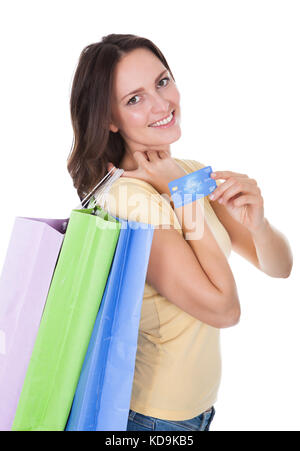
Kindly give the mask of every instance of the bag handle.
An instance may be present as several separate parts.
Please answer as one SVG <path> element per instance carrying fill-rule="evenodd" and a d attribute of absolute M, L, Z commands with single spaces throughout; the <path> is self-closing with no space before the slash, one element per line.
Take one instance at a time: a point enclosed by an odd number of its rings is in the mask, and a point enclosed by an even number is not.
<path fill-rule="evenodd" d="M 122 169 L 116 168 L 112 168 L 106 175 L 84 198 L 76 209 L 83 209 L 89 202 L 91 195 L 107 177 L 109 177 L 108 179 L 103 186 L 102 186 L 94 193 L 97 198 L 97 200 L 95 196 L 94 198 L 94 202 L 92 206 L 89 206 L 89 208 L 94 208 L 99 198 L 102 199 L 103 195 L 108 191 L 112 184 L 116 180 L 123 174 L 124 170 Z M 115 173 L 111 176 L 110 173 L 115 169 L 116 169 Z"/>

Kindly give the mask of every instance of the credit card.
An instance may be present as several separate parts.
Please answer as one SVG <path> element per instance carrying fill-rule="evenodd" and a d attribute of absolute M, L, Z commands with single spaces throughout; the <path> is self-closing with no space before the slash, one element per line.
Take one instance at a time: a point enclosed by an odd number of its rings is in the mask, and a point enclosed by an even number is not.
<path fill-rule="evenodd" d="M 174 205 L 176 208 L 192 202 L 198 199 L 206 196 L 213 192 L 217 186 L 216 181 L 210 177 L 212 170 L 211 166 L 206 166 L 206 167 L 169 182 L 168 185 Z"/>

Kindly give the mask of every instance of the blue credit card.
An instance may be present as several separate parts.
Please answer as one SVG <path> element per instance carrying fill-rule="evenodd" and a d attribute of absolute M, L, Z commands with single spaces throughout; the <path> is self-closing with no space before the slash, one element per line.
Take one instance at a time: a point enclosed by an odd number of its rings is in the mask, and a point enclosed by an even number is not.
<path fill-rule="evenodd" d="M 212 170 L 211 166 L 206 166 L 206 167 L 169 182 L 168 185 L 174 205 L 176 208 L 192 202 L 198 199 L 206 196 L 213 192 L 217 186 L 215 180 L 210 177 Z"/>

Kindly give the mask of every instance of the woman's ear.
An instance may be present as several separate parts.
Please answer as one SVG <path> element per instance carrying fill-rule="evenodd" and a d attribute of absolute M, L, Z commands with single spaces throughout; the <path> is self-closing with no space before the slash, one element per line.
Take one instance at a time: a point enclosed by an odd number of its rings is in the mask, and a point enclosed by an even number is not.
<path fill-rule="evenodd" d="M 110 124 L 109 128 L 111 129 L 109 130 L 115 133 L 118 132 L 118 128 L 113 124 Z"/>

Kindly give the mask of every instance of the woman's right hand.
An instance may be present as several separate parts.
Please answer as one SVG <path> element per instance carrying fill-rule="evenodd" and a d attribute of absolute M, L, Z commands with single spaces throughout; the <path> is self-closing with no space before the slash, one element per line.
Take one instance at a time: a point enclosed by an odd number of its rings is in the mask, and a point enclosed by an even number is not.
<path fill-rule="evenodd" d="M 138 165 L 137 170 L 128 171 L 124 171 L 121 177 L 128 177 L 140 179 L 150 184 L 161 194 L 165 193 L 170 194 L 168 183 L 178 178 L 185 176 L 187 172 L 179 166 L 176 162 L 167 152 L 163 151 L 152 150 L 150 151 L 135 151 L 133 155 Z M 111 163 L 108 163 L 108 170 L 112 169 L 115 166 Z"/>

